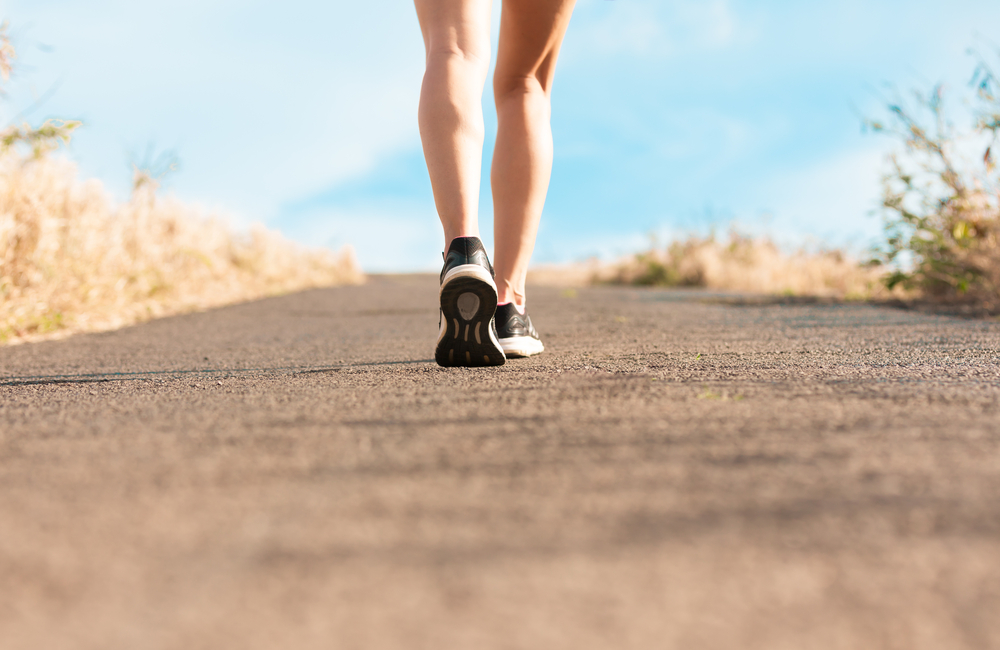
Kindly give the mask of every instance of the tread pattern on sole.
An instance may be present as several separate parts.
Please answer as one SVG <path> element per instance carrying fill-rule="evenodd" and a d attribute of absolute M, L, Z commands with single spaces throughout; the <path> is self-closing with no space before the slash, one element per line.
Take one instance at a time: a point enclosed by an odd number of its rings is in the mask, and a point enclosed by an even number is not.
<path fill-rule="evenodd" d="M 461 366 L 474 367 L 503 365 L 506 360 L 503 350 L 491 335 L 490 322 L 494 315 L 497 303 L 497 293 L 494 286 L 475 277 L 458 277 L 448 280 L 440 290 L 440 304 L 443 325 L 437 345 L 435 357 L 438 364 L 446 367 Z M 477 305 L 475 312 L 470 312 L 470 305 Z M 474 296 L 476 300 L 472 300 L 467 294 Z"/>

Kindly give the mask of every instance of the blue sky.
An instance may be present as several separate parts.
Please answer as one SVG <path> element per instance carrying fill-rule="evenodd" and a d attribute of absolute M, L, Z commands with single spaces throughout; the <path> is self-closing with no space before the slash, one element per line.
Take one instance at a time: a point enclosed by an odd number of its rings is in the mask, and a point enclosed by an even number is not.
<path fill-rule="evenodd" d="M 554 91 L 555 167 L 534 261 L 561 262 L 623 254 L 647 246 L 650 232 L 663 239 L 736 221 L 751 230 L 766 230 L 784 242 L 808 241 L 862 247 L 881 232 L 876 207 L 883 156 L 894 146 L 887 138 L 861 133 L 861 115 L 879 115 L 882 83 L 925 88 L 943 80 L 958 96 L 975 68 L 969 47 L 990 48 L 985 36 L 1000 28 L 1000 3 L 978 0 L 809 3 L 771 0 L 580 0 L 560 60 Z M 86 122 L 69 151 L 85 176 L 101 178 L 118 197 L 128 192 L 130 158 L 141 160 L 147 148 L 176 151 L 182 167 L 167 180 L 167 191 L 230 216 L 237 225 L 260 221 L 314 247 L 353 244 L 366 271 L 430 270 L 440 265 L 441 235 L 421 154 L 415 114 L 424 58 L 415 13 L 406 0 L 330 1 L 179 0 L 169 3 L 115 0 L 0 0 L 0 15 L 9 21 L 22 64 L 0 109 L 2 124 L 44 99 L 27 117 L 36 122 L 47 117 L 79 118 Z M 486 168 L 480 220 L 487 242 L 492 225 Z M 484 99 L 489 139 L 495 129 L 488 83 Z"/>

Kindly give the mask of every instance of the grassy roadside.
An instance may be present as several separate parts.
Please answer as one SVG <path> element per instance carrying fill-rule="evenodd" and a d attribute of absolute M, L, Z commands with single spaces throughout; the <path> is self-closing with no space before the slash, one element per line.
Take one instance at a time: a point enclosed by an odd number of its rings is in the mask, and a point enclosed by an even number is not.
<path fill-rule="evenodd" d="M 784 253 L 767 238 L 749 238 L 733 232 L 725 239 L 693 237 L 642 253 L 611 267 L 596 267 L 591 275 L 594 281 L 641 285 L 688 286 L 761 293 L 824 296 L 846 299 L 902 299 L 974 314 L 1000 314 L 1000 169 L 994 155 L 1000 131 L 1000 78 L 989 60 L 973 51 L 978 62 L 968 87 L 971 96 L 959 97 L 971 110 L 971 124 L 957 127 L 950 115 L 943 85 L 937 85 L 928 93 L 916 91 L 905 97 L 898 93 L 886 103 L 885 117 L 864 121 L 869 130 L 894 137 L 898 149 L 887 156 L 881 206 L 886 235 L 865 260 L 854 260 L 841 251 Z"/>
<path fill-rule="evenodd" d="M 593 276 L 594 282 L 648 286 L 697 287 L 720 290 L 799 296 L 805 295 L 857 300 L 889 297 L 890 292 L 881 281 L 882 271 L 860 263 L 840 250 L 809 252 L 802 250 L 788 254 L 766 237 L 750 237 L 733 230 L 725 238 L 692 236 L 663 248 L 655 248 L 599 270 Z"/>
<path fill-rule="evenodd" d="M 157 197 L 155 183 L 139 183 L 127 203 L 116 203 L 98 180 L 80 181 L 71 162 L 51 157 L 26 157 L 10 152 L 0 157 L 0 344 L 26 341 L 79 332 L 111 329 L 156 317 L 196 310 L 314 287 L 362 281 L 363 277 L 350 249 L 337 253 L 307 250 L 260 226 L 245 234 L 233 231 L 221 220 L 176 200 Z"/>
<path fill-rule="evenodd" d="M 319 286 L 361 282 L 364 278 L 349 247 L 337 253 L 303 248 L 260 226 L 244 234 L 227 227 L 222 220 L 177 200 L 156 196 L 157 182 L 148 171 L 136 170 L 131 197 L 124 203 L 115 202 L 98 180 L 79 181 L 74 165 L 51 154 L 54 150 L 67 145 L 80 122 L 49 120 L 36 127 L 26 123 L 0 128 L 0 345 L 83 332 L 112 329 L 155 317 L 196 310 Z M 0 81 L 8 81 L 16 55 L 4 23 L 0 25 Z"/>

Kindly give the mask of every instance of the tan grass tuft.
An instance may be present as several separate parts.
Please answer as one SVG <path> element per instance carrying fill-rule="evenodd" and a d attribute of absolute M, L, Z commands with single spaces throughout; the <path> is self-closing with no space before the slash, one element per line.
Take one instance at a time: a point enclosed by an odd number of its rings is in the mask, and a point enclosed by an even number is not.
<path fill-rule="evenodd" d="M 749 237 L 733 232 L 722 242 L 714 237 L 692 237 L 672 244 L 665 249 L 654 249 L 597 271 L 595 281 L 629 284 L 692 287 L 770 294 L 819 296 L 852 299 L 884 297 L 888 294 L 881 282 L 884 270 L 863 266 L 842 251 L 831 251 L 786 253 L 766 237 Z"/>
<path fill-rule="evenodd" d="M 301 289 L 362 281 L 363 277 L 349 247 L 338 254 L 305 249 L 260 226 L 247 233 L 235 233 L 220 220 L 176 200 L 157 198 L 154 183 L 140 187 L 125 204 L 116 204 L 98 180 L 78 181 L 75 166 L 64 160 L 44 157 L 28 161 L 12 153 L 0 157 L 0 344 L 83 331 L 108 330 L 156 317 L 228 304 Z"/>

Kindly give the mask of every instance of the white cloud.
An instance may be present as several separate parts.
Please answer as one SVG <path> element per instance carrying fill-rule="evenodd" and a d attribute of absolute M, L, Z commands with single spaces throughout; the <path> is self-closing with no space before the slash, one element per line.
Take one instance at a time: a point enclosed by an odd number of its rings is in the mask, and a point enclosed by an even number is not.
<path fill-rule="evenodd" d="M 715 49 L 728 46 L 734 42 L 741 27 L 728 0 L 713 0 L 709 2 L 685 2 L 676 4 L 677 32 L 688 34 L 687 44 L 691 45 L 701 42 L 709 48 Z"/>
<path fill-rule="evenodd" d="M 871 213 L 878 207 L 881 194 L 881 177 L 885 169 L 885 148 L 873 146 L 844 153 L 799 169 L 793 169 L 773 174 L 767 182 L 761 185 L 751 200 L 755 202 L 755 209 L 767 212 L 772 216 L 761 228 L 780 242 L 794 244 L 813 238 L 832 244 L 865 247 L 882 233 L 881 221 Z"/>
<path fill-rule="evenodd" d="M 74 142 L 73 152 L 85 174 L 100 176 L 121 193 L 128 182 L 127 151 L 143 150 L 150 141 L 159 148 L 176 148 L 183 168 L 170 182 L 179 196 L 228 207 L 251 220 L 263 220 L 275 214 L 281 204 L 369 171 L 382 156 L 417 145 L 416 109 L 422 66 L 422 46 L 414 10 L 391 0 L 328 4 L 301 0 L 283 3 L 184 0 L 180 5 L 109 0 L 86 2 L 43 0 L 13 0 L 5 14 L 22 34 L 24 70 L 33 86 L 43 90 L 61 80 L 54 95 L 33 118 L 55 115 L 84 118 L 85 125 Z M 27 83 L 11 106 L 30 104 Z M 37 41 L 54 47 L 54 54 L 41 53 L 34 46 Z"/>
<path fill-rule="evenodd" d="M 568 55 L 573 60 L 616 54 L 662 58 L 681 53 L 687 53 L 726 48 L 734 42 L 739 32 L 737 18 L 727 0 L 663 2 L 659 0 L 608 3 L 603 9 L 586 12 L 578 12 L 570 29 Z"/>
<path fill-rule="evenodd" d="M 440 268 L 443 233 L 432 208 L 415 202 L 403 201 L 382 201 L 368 206 L 350 209 L 344 208 L 318 208 L 296 215 L 294 222 L 279 222 L 282 231 L 298 241 L 335 249 L 348 244 L 353 247 L 362 269 L 368 272 L 395 272 L 432 271 Z"/>

